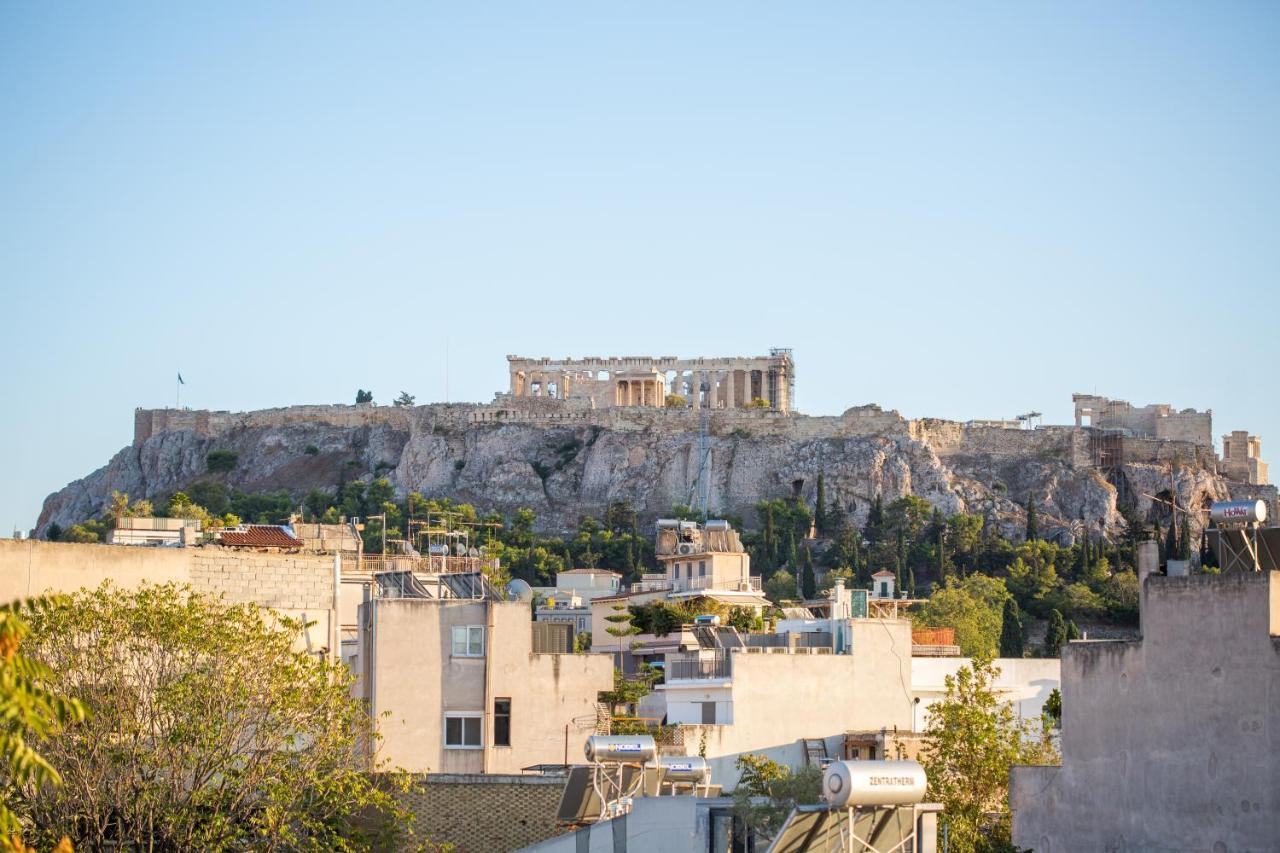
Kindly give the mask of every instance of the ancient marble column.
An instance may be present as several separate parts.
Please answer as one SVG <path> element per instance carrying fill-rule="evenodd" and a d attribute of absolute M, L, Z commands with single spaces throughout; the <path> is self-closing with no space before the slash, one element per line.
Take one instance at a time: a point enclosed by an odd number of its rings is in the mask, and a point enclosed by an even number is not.
<path fill-rule="evenodd" d="M 730 369 L 727 374 L 727 391 L 726 408 L 731 409 L 736 407 L 735 394 L 735 370 Z"/>

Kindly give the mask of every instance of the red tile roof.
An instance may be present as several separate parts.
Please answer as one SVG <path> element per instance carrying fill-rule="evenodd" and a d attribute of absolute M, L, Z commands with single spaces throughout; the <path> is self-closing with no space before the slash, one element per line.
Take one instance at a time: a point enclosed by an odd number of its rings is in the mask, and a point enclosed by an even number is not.
<path fill-rule="evenodd" d="M 231 531 L 223 532 L 219 538 L 220 543 L 227 546 L 242 547 L 277 548 L 287 548 L 292 549 L 302 547 L 303 543 L 292 536 L 281 527 L 273 525 L 249 525 L 242 531 Z"/>

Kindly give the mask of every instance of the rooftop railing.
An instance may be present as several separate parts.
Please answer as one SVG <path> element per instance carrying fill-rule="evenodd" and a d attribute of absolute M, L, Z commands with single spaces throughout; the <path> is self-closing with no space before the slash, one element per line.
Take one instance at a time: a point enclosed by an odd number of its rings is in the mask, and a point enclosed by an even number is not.
<path fill-rule="evenodd" d="M 726 654 L 718 654 L 713 657 L 680 656 L 668 655 L 664 670 L 666 682 L 681 680 L 710 679 L 721 679 L 731 677 L 731 667 L 730 656 Z"/>

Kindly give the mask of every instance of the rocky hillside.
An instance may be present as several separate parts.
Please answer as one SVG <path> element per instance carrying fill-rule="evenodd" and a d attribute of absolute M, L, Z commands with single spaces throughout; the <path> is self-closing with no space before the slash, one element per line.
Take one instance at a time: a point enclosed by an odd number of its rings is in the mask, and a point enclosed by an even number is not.
<path fill-rule="evenodd" d="M 214 477 L 245 491 L 286 489 L 300 498 L 313 489 L 333 489 L 341 482 L 385 476 L 403 493 L 414 489 L 428 496 L 449 496 L 506 512 L 525 506 L 536 510 L 539 527 L 548 532 L 573 528 L 583 514 L 600 515 L 609 502 L 627 500 L 649 520 L 669 512 L 673 505 L 689 503 L 704 470 L 711 511 L 739 515 L 754 525 L 753 503 L 798 492 L 812 503 L 818 474 L 824 473 L 828 499 L 837 498 L 862 523 L 871 497 L 880 492 L 887 500 L 913 492 L 946 512 L 996 513 L 1009 534 L 1019 534 L 1024 520 L 1022 505 L 1033 494 L 1039 507 L 1041 534 L 1070 541 L 1080 519 L 1118 531 L 1117 490 L 1098 470 L 1080 462 L 1080 430 L 1042 431 L 982 430 L 944 422 L 906 422 L 893 413 L 889 425 L 859 434 L 844 420 L 775 415 L 758 421 L 716 419 L 702 441 L 696 421 L 667 418 L 617 428 L 606 421 L 530 419 L 524 422 L 479 422 L 456 407 L 421 407 L 353 419 L 347 406 L 342 417 L 253 417 L 254 412 L 214 431 L 171 427 L 143 435 L 102 468 L 46 498 L 36 535 L 55 522 L 64 527 L 101 513 L 113 489 L 158 501 L 200 478 Z M 1126 488 L 1140 514 L 1152 512 L 1151 496 L 1174 494 L 1185 507 L 1228 496 L 1229 485 L 1203 466 L 1178 462 L 1171 477 L 1169 464 L 1129 463 L 1110 477 Z M 214 449 L 236 453 L 232 470 L 210 474 L 206 458 Z"/>

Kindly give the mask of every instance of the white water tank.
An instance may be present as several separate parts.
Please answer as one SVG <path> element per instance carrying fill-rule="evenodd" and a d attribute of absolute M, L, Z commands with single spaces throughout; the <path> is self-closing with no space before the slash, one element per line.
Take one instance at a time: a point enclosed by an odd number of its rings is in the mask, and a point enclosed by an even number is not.
<path fill-rule="evenodd" d="M 663 756 L 658 760 L 663 774 L 663 781 L 671 783 L 686 783 L 699 784 L 704 782 L 710 777 L 710 769 L 706 760 L 699 756 Z"/>
<path fill-rule="evenodd" d="M 651 735 L 614 736 L 595 735 L 588 738 L 585 747 L 585 755 L 588 761 L 595 762 L 645 763 L 656 757 L 656 743 Z"/>
<path fill-rule="evenodd" d="M 831 807 L 908 805 L 922 802 L 927 788 L 926 774 L 921 764 L 915 761 L 836 761 L 828 765 L 823 775 L 822 796 Z"/>
<path fill-rule="evenodd" d="M 1261 500 L 1244 500 L 1240 501 L 1215 502 L 1210 505 L 1210 516 L 1214 523 L 1220 526 L 1225 525 L 1256 523 L 1264 523 L 1267 517 L 1266 503 Z"/>

